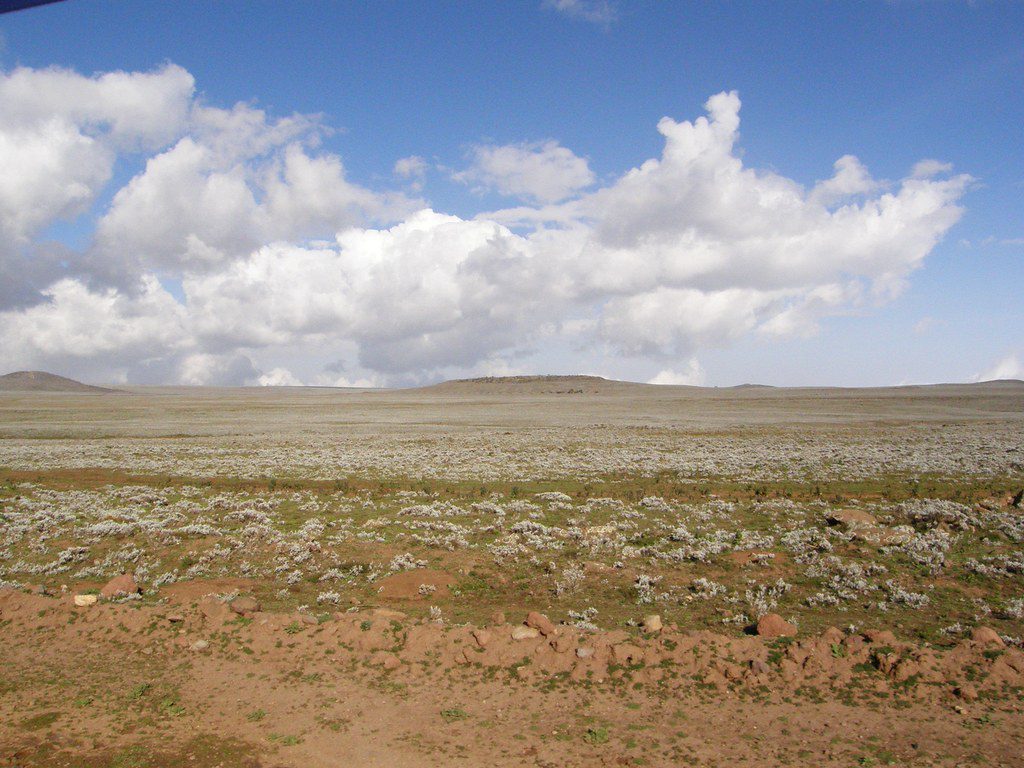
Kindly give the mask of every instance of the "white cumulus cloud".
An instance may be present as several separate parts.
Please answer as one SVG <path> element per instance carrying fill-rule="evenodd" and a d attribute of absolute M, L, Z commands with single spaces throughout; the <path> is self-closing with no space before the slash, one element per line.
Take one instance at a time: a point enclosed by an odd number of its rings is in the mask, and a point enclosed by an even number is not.
<path fill-rule="evenodd" d="M 543 203 L 558 202 L 593 184 L 595 177 L 586 160 L 554 141 L 504 145 L 486 145 L 474 147 L 472 151 L 472 163 L 469 168 L 454 175 L 456 180 L 495 190 L 503 194 Z"/>
<path fill-rule="evenodd" d="M 617 19 L 617 9 L 615 4 L 609 0 L 545 0 L 544 5 L 571 18 L 579 19 L 604 26 L 608 26 Z"/>
<path fill-rule="evenodd" d="M 1012 379 L 1017 379 L 1024 380 L 1024 366 L 1016 354 L 1012 353 L 1006 356 L 994 364 L 991 368 L 976 376 L 974 381 L 990 381 Z"/>
<path fill-rule="evenodd" d="M 661 371 L 647 383 L 659 385 L 671 385 L 702 386 L 705 382 L 706 376 L 703 368 L 696 357 L 691 357 L 687 362 L 685 368 L 681 370 L 675 369 L 666 369 Z"/>
<path fill-rule="evenodd" d="M 738 148 L 741 102 L 735 91 L 713 95 L 695 120 L 661 119 L 663 152 L 601 186 L 586 160 L 555 142 L 478 147 L 461 179 L 526 201 L 516 208 L 464 218 L 440 213 L 395 191 L 375 191 L 348 180 L 342 158 L 318 148 L 328 129 L 310 116 L 273 117 L 245 103 L 224 109 L 196 102 L 191 75 L 171 65 L 151 73 L 116 73 L 88 78 L 62 70 L 20 70 L 0 77 L 0 160 L 8 159 L 14 175 L 0 179 L 0 311 L 0 365 L 6 368 L 52 367 L 102 380 L 198 383 L 384 383 L 460 371 L 503 369 L 529 351 L 557 346 L 656 361 L 660 381 L 703 381 L 695 353 L 756 333 L 765 338 L 814 334 L 823 319 L 893 298 L 962 213 L 959 202 L 971 178 L 926 160 L 901 181 L 880 182 L 851 154 L 840 155 L 832 177 L 809 188 L 776 172 L 745 166 Z M 51 247 L 39 238 L 50 223 L 90 209 L 98 219 L 92 243 L 80 252 Z M 100 210 L 94 206 L 118 158 L 143 154 L 145 164 Z M 410 156 L 395 163 L 396 176 L 421 180 L 425 161 Z M 338 363 L 317 367 L 325 348 Z"/>

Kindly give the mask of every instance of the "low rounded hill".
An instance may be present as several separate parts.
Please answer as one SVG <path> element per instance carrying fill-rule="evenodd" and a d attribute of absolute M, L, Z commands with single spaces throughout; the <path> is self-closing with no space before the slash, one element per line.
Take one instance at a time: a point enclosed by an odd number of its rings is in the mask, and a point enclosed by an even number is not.
<path fill-rule="evenodd" d="M 19 371 L 0 376 L 0 391 L 17 392 L 49 392 L 88 393 L 111 393 L 119 391 L 85 384 L 69 378 L 42 371 Z"/>

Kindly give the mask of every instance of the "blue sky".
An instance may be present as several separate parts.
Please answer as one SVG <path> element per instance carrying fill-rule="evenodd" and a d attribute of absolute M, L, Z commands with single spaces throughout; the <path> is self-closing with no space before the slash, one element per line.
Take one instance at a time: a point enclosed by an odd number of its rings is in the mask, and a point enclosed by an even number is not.
<path fill-rule="evenodd" d="M 972 379 L 992 372 L 1024 378 L 1024 306 L 1019 299 L 1024 270 L 1024 4 L 1008 2 L 705 3 L 609 2 L 420 3 L 175 3 L 70 1 L 0 17 L 0 65 L 7 74 L 58 67 L 87 80 L 109 72 L 154 73 L 172 64 L 192 77 L 188 118 L 166 135 L 110 139 L 111 114 L 85 119 L 54 94 L 45 107 L 95 145 L 108 141 L 109 171 L 92 174 L 84 199 L 58 207 L 46 222 L 7 233 L 6 274 L 21 275 L 55 239 L 65 246 L 62 271 L 41 269 L 0 312 L 7 367 L 44 366 L 91 380 L 404 384 L 456 375 L 511 372 L 588 372 L 621 378 L 729 385 L 744 382 L 865 385 Z M 641 189 L 623 186 L 623 175 L 665 150 L 659 119 L 693 124 L 711 96 L 733 90 L 742 104 L 730 154 L 746 169 L 812 191 L 844 155 L 854 155 L 873 179 L 827 210 L 895 193 L 921 159 L 949 164 L 944 179 L 968 174 L 939 210 L 963 209 L 955 221 L 932 222 L 915 242 L 866 242 L 824 277 L 768 276 L 757 286 L 742 276 L 783 241 L 785 207 L 758 215 L 758 256 L 743 242 L 726 242 L 742 221 L 711 231 L 688 219 L 694 205 L 725 205 L 733 198 L 700 173 L 700 198 L 676 197 L 663 184 L 698 184 L 686 169 Z M 198 262 L 156 246 L 152 258 L 114 252 L 108 230 L 145 251 L 147 232 L 124 232 L 134 207 L 107 228 L 117 194 L 183 140 L 210 141 L 212 117 L 195 118 L 197 106 L 228 112 L 239 102 L 263 111 L 267 137 L 275 121 L 299 113 L 316 125 L 230 166 L 204 167 L 196 178 L 244 176 L 259 202 L 264 165 L 284 161 L 288 142 L 300 141 L 308 158 L 337 158 L 346 190 L 332 212 L 290 192 L 287 227 L 261 211 L 244 237 L 211 240 L 209 222 L 182 219 L 217 253 Z M 343 285 L 366 285 L 364 293 L 318 296 L 333 307 L 298 321 L 291 309 L 264 327 L 215 332 L 195 318 L 246 307 L 245 300 L 217 306 L 212 294 L 253 290 L 228 281 L 260 246 L 287 241 L 294 249 L 263 256 L 300 283 L 309 246 L 352 227 L 389 230 L 423 207 L 459 219 L 415 226 L 452 230 L 438 254 L 481 246 L 470 224 L 497 221 L 538 287 L 566 280 L 552 295 L 525 294 L 484 318 L 479 292 L 508 290 L 507 275 L 487 285 L 459 282 L 468 253 L 438 269 L 437 279 L 410 299 L 419 308 L 398 320 L 380 270 L 347 274 Z M 657 189 L 672 199 L 650 198 L 652 207 L 678 224 L 668 237 L 654 214 L 629 219 L 630 259 L 593 253 L 609 247 L 616 206 Z M 710 242 L 720 251 L 714 276 L 659 278 L 619 290 L 653 258 L 684 263 Z M 565 265 L 530 268 L 553 258 L 537 241 L 536 225 L 499 212 L 548 204 L 561 208 L 541 229 L 582 230 L 556 247 Z M 93 333 L 103 344 L 53 341 L 77 311 L 109 313 Z M 439 263 L 396 244 L 387 257 L 399 274 Z M 709 291 L 743 291 L 748 312 L 704 307 Z M 50 118 L 37 111 L 10 129 L 10 152 Z M 156 275 L 181 311 L 132 285 Z M 142 314 L 161 329 L 177 322 L 176 336 L 124 329 Z M 365 238 L 332 254 L 346 263 L 369 258 Z M 416 173 L 395 174 L 396 160 L 417 157 Z M 9 220 L 22 221 L 15 207 L 33 197 L 11 193 Z M 792 234 L 821 243 L 838 234 L 815 230 Z M 500 256 L 480 253 L 480 274 L 489 274 Z M 75 281 L 84 294 L 49 289 L 57 280 Z M 891 246 L 892 270 L 868 262 Z M 67 180 L 51 169 L 54 184 L 83 183 L 65 166 Z M 353 322 L 356 312 L 381 314 L 379 321 Z M 163 205 L 160 195 L 138 192 L 150 207 Z M 264 299 L 278 312 L 284 298 L 259 292 Z M 652 274 L 678 275 L 678 268 L 654 266 Z M 20 103 L 7 101 L 8 114 L 22 114 Z M 828 261 L 825 246 L 807 260 Z M 717 311 L 714 329 L 700 318 Z M 310 304 L 297 288 L 290 300 Z M 11 88 L 6 99 L 28 98 Z"/>

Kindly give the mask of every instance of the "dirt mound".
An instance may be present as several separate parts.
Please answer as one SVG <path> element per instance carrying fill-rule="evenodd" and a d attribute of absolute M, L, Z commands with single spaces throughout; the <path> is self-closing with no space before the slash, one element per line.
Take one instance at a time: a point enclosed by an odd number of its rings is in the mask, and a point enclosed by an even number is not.
<path fill-rule="evenodd" d="M 19 371 L 0 376 L 0 391 L 25 392 L 58 392 L 81 393 L 114 393 L 118 390 L 89 385 L 51 373 L 40 371 Z"/>
<path fill-rule="evenodd" d="M 692 689 L 695 681 L 718 690 L 758 688 L 786 696 L 802 689 L 832 690 L 865 687 L 876 693 L 911 695 L 930 699 L 955 695 L 955 689 L 970 684 L 990 698 L 1024 688 L 1024 650 L 1007 645 L 991 628 L 977 627 L 970 637 L 945 650 L 900 641 L 889 631 L 844 632 L 833 627 L 818 635 L 792 637 L 798 630 L 772 614 L 762 618 L 758 636 L 737 637 L 686 629 L 669 622 L 656 633 L 630 633 L 619 630 L 590 632 L 571 625 L 555 625 L 544 615 L 533 611 L 518 623 L 478 627 L 412 620 L 392 608 L 350 609 L 325 620 L 310 613 L 259 613 L 258 623 L 238 625 L 238 613 L 215 594 L 227 586 L 244 587 L 243 580 L 223 580 L 215 584 L 198 582 L 165 590 L 176 610 L 171 615 L 164 604 L 141 605 L 137 602 L 103 601 L 83 607 L 73 605 L 73 591 L 57 596 L 0 589 L 0 619 L 24 631 L 62 628 L 73 615 L 77 626 L 164 627 L 169 633 L 154 632 L 118 640 L 158 646 L 173 654 L 232 628 L 241 644 L 280 659 L 306 646 L 311 650 L 327 640 L 358 663 L 363 655 L 387 650 L 415 677 L 417 664 L 427 658 L 438 660 L 442 667 L 514 668 L 513 676 L 526 680 L 557 674 L 592 682 L 625 679 L 677 692 Z M 403 600 L 428 597 L 419 586 L 426 583 L 445 590 L 453 580 L 445 573 L 419 569 L 393 575 L 382 583 L 381 597 Z M 187 602 L 181 598 L 202 593 L 207 596 Z M 282 635 L 290 639 L 282 650 Z"/>

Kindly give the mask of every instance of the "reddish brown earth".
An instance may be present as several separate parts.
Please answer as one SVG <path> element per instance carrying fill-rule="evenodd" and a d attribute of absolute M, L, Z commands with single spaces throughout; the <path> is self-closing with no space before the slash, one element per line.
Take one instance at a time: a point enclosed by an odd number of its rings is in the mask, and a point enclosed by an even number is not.
<path fill-rule="evenodd" d="M 441 571 L 424 568 L 404 571 L 385 577 L 379 581 L 379 594 L 382 599 L 389 600 L 425 600 L 428 595 L 420 591 L 421 586 L 433 587 L 434 591 L 427 594 L 437 599 L 451 596 L 449 587 L 456 581 L 451 575 Z"/>
<path fill-rule="evenodd" d="M 394 609 L 357 610 L 326 616 L 248 612 L 244 617 L 207 592 L 244 589 L 245 581 L 176 585 L 163 591 L 169 603 L 113 602 L 75 608 L 71 591 L 54 597 L 9 590 L 0 593 L 0 766 L 139 766 L 416 766 L 449 764 L 511 766 L 836 765 L 1024 766 L 1020 747 L 1024 724 L 1024 652 L 982 628 L 955 646 L 941 650 L 904 643 L 885 630 L 848 634 L 832 628 L 821 635 L 776 639 L 688 631 L 672 624 L 647 635 L 618 632 L 586 633 L 531 613 L 522 624 L 472 627 L 413 622 Z M 529 624 L 528 639 L 512 640 L 513 630 Z"/>

